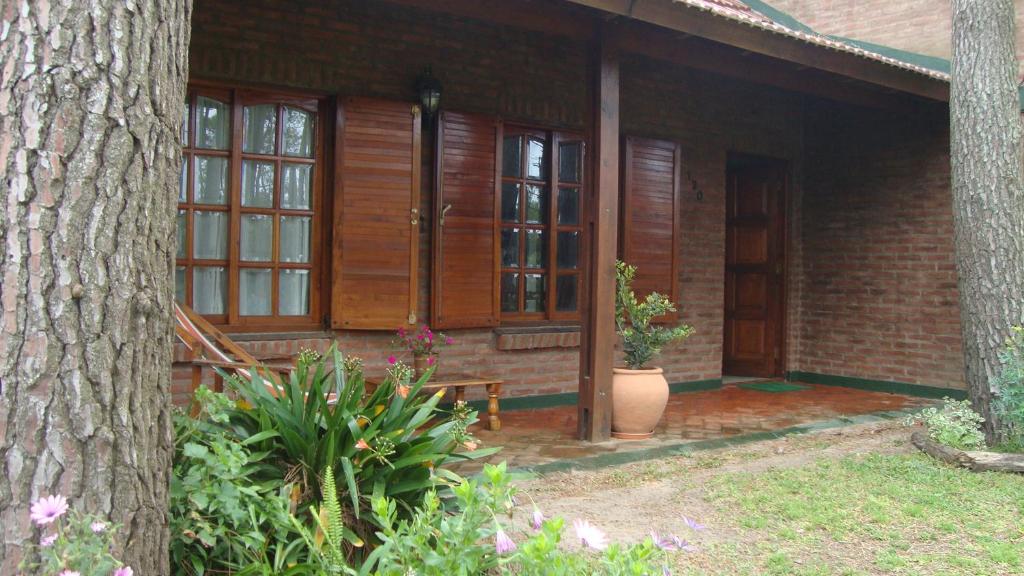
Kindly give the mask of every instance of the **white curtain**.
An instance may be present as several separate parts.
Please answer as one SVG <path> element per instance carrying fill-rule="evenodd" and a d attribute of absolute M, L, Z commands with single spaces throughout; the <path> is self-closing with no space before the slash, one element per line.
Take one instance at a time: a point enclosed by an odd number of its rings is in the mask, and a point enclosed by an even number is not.
<path fill-rule="evenodd" d="M 280 234 L 280 262 L 307 263 L 310 258 L 310 233 L 311 219 L 307 217 L 282 216 Z"/>
<path fill-rule="evenodd" d="M 200 314 L 222 314 L 226 313 L 227 279 L 226 269 L 222 267 L 195 267 L 193 271 L 193 309 Z"/>
<path fill-rule="evenodd" d="M 222 260 L 227 258 L 227 242 L 229 218 L 227 212 L 197 211 L 193 212 L 193 257 L 197 259 L 209 259 Z"/>
<path fill-rule="evenodd" d="M 257 262 L 266 262 L 272 260 L 273 233 L 273 216 L 261 214 L 244 214 L 241 219 L 240 259 L 244 261 Z"/>
<path fill-rule="evenodd" d="M 311 164 L 297 164 L 284 162 L 282 166 L 281 193 L 281 208 L 289 209 L 310 210 Z"/>
<path fill-rule="evenodd" d="M 309 270 L 298 270 L 284 269 L 280 271 L 279 284 L 279 306 L 281 315 L 305 315 L 309 313 Z"/>
<path fill-rule="evenodd" d="M 254 269 L 244 268 L 240 270 L 239 293 L 239 314 L 248 316 L 271 315 L 271 269 Z"/>
<path fill-rule="evenodd" d="M 249 160 L 244 160 L 242 164 L 242 191 L 241 202 L 243 206 L 268 208 L 273 207 L 274 193 L 274 163 Z"/>

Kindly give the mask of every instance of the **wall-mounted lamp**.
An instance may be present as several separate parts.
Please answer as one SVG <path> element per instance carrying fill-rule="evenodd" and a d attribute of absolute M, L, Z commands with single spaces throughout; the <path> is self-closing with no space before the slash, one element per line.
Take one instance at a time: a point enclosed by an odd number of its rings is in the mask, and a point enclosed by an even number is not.
<path fill-rule="evenodd" d="M 439 107 L 441 97 L 442 89 L 440 82 L 434 77 L 429 67 L 417 80 L 417 90 L 422 108 L 425 116 L 432 117 L 437 111 Z"/>

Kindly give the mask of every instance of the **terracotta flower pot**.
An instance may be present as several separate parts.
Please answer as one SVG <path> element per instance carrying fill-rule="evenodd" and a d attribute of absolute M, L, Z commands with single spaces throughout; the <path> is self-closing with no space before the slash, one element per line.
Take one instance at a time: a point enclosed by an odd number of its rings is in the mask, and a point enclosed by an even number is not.
<path fill-rule="evenodd" d="M 661 368 L 638 370 L 623 368 L 613 368 L 612 396 L 612 436 L 622 439 L 643 439 L 651 437 L 655 428 L 662 417 L 669 395 L 669 388 Z"/>
<path fill-rule="evenodd" d="M 437 354 L 431 355 L 414 355 L 414 360 L 413 364 L 414 372 L 414 378 L 417 380 L 422 377 L 425 372 L 430 368 L 436 366 L 437 362 Z"/>

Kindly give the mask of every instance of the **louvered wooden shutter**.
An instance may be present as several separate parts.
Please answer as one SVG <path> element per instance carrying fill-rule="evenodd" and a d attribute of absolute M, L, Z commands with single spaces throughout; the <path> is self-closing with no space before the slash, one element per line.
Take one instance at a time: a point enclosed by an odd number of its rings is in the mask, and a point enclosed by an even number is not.
<path fill-rule="evenodd" d="M 679 305 L 678 257 L 680 232 L 679 192 L 680 188 L 681 156 L 678 144 L 671 142 L 627 137 L 624 148 L 622 222 L 622 260 L 638 268 L 633 288 L 638 298 L 643 298 L 654 291 L 670 297 L 675 304 Z M 662 321 L 674 321 L 678 314 L 663 317 Z"/>
<path fill-rule="evenodd" d="M 421 164 L 420 110 L 412 104 L 365 99 L 349 99 L 342 104 L 342 132 L 337 153 L 338 175 L 335 201 L 333 255 L 332 324 L 333 328 L 393 330 L 416 322 L 420 182 Z"/>
<path fill-rule="evenodd" d="M 498 245 L 496 229 L 496 204 L 497 168 L 500 160 L 501 122 L 495 118 L 444 111 L 439 118 L 434 215 L 436 224 L 434 228 L 432 281 L 432 323 L 438 328 L 462 328 L 495 326 L 499 322 L 498 261 Z"/>

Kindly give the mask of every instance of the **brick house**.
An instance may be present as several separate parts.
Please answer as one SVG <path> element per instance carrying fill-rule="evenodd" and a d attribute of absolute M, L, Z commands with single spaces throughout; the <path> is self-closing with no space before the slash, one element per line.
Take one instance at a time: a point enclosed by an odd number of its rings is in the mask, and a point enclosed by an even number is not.
<path fill-rule="evenodd" d="M 394 329 L 426 322 L 455 338 L 439 368 L 504 378 L 506 407 L 578 401 L 582 435 L 596 439 L 607 433 L 607 388 L 615 337 L 611 328 L 611 265 L 616 255 L 640 267 L 637 289 L 671 294 L 680 305 L 679 317 L 697 330 L 683 345 L 664 351 L 660 362 L 675 390 L 721 385 L 723 376 L 779 377 L 884 389 L 963 389 L 963 375 L 949 174 L 948 77 L 939 71 L 809 32 L 774 12 L 734 0 L 453 0 L 448 2 L 328 0 L 200 0 L 193 13 L 176 279 L 179 297 L 260 358 L 277 358 L 337 341 L 345 352 L 363 357 L 369 370 L 382 370 Z M 428 69 L 443 87 L 438 114 L 422 115 L 416 85 Z M 188 367 L 181 347 L 176 352 L 174 396 L 181 402 L 189 392 Z"/>

